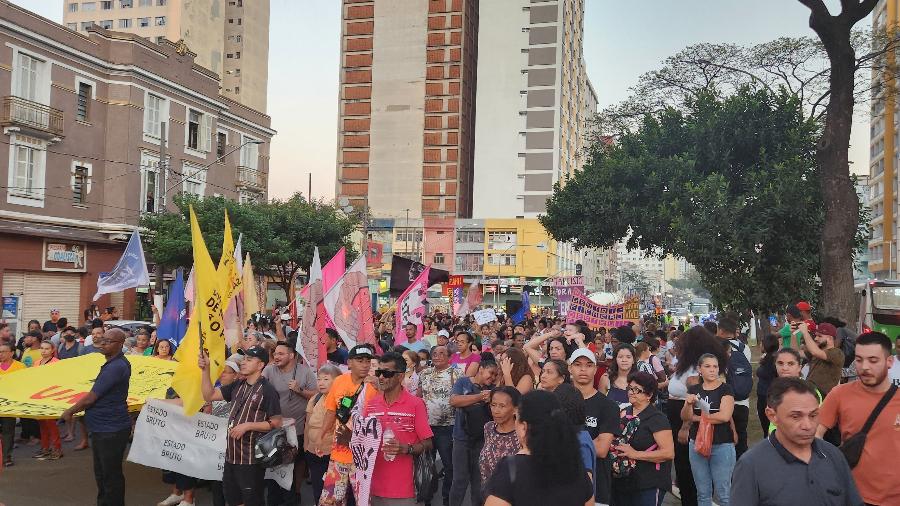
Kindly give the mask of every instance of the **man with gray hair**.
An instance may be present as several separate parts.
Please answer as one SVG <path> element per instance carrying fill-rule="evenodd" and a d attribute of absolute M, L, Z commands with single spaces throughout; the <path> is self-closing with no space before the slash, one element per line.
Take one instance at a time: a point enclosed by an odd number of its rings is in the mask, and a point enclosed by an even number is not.
<path fill-rule="evenodd" d="M 432 366 L 424 369 L 419 373 L 419 381 L 418 394 L 424 401 L 427 408 L 429 424 L 433 433 L 433 445 L 443 465 L 444 475 L 442 490 L 443 504 L 448 505 L 453 472 L 452 463 L 452 430 L 454 422 L 455 410 L 450 404 L 450 396 L 453 386 L 459 378 L 461 370 L 449 364 L 449 352 L 446 346 L 435 346 L 431 352 Z M 430 503 L 430 496 L 425 502 Z"/>

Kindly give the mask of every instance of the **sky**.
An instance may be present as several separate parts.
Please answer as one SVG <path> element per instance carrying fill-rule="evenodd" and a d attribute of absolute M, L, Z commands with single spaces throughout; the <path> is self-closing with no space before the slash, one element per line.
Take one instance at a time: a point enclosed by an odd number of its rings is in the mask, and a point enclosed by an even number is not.
<path fill-rule="evenodd" d="M 271 197 L 284 198 L 298 191 L 307 194 L 308 178 L 311 172 L 313 197 L 332 199 L 335 191 L 340 33 L 340 0 L 271 0 L 268 111 L 277 134 L 271 146 L 269 193 Z M 597 93 L 601 108 L 628 98 L 629 90 L 643 73 L 658 68 L 662 60 L 689 45 L 701 42 L 759 43 L 783 36 L 815 36 L 808 26 L 808 10 L 795 0 L 585 0 L 584 51 L 588 74 Z M 854 172 L 868 173 L 868 120 L 857 117 L 851 139 L 850 158 Z M 63 2 L 59 0 L 13 0 L 18 4 L 58 22 L 62 20 Z M 870 27 L 870 20 L 864 20 L 858 27 Z M 831 7 L 839 0 L 826 0 Z"/>

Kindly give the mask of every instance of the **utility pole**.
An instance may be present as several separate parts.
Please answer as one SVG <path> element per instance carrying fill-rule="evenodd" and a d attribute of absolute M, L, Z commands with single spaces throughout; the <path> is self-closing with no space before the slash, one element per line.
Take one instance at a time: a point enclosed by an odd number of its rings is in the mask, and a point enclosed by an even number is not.
<path fill-rule="evenodd" d="M 312 186 L 312 173 L 310 172 L 308 176 L 308 201 L 311 206 L 312 203 L 312 194 L 311 190 Z"/>
<path fill-rule="evenodd" d="M 166 121 L 160 122 L 160 137 L 159 160 L 157 174 L 157 181 L 155 186 L 156 198 L 156 211 L 158 215 L 164 214 L 165 178 L 167 171 L 166 136 Z M 164 290 L 163 285 L 163 267 L 156 258 L 155 260 L 155 278 L 156 294 L 161 296 Z M 163 308 L 158 308 L 161 312 Z"/>

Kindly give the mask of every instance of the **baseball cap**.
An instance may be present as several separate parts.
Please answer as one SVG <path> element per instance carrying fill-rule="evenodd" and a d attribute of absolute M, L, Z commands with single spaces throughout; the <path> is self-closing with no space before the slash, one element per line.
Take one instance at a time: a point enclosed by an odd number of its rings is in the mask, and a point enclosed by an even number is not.
<path fill-rule="evenodd" d="M 812 309 L 811 305 L 808 302 L 804 301 L 799 301 L 796 305 L 797 308 L 801 311 L 811 311 Z"/>
<path fill-rule="evenodd" d="M 438 334 L 440 336 L 448 337 L 448 339 L 450 335 L 449 332 L 445 329 L 443 329 L 439 331 Z"/>
<path fill-rule="evenodd" d="M 375 358 L 375 351 L 373 346 L 366 344 L 361 344 L 353 347 L 350 351 L 348 357 L 349 359 L 360 358 Z"/>
<path fill-rule="evenodd" d="M 837 337 L 837 329 L 833 324 L 829 323 L 822 323 L 817 326 L 815 331 L 816 333 L 833 337 Z"/>
<path fill-rule="evenodd" d="M 584 348 L 580 348 L 573 352 L 569 359 L 569 364 L 573 364 L 578 358 L 587 358 L 596 365 L 597 361 L 596 357 L 594 353 L 588 349 Z"/>
<path fill-rule="evenodd" d="M 253 346 L 245 351 L 244 354 L 245 357 L 251 357 L 256 358 L 260 360 L 265 364 L 267 364 L 269 360 L 269 355 L 267 351 L 263 348 L 259 346 Z"/>
<path fill-rule="evenodd" d="M 225 367 L 230 367 L 233 371 L 238 372 L 240 371 L 239 365 L 235 362 L 230 360 L 226 360 L 225 363 Z"/>

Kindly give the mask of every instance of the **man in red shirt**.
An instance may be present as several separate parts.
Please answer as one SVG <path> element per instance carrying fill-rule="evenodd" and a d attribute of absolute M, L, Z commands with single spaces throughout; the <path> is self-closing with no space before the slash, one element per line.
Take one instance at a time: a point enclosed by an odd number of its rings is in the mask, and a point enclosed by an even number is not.
<path fill-rule="evenodd" d="M 368 400 L 363 415 L 367 417 L 374 416 L 378 418 L 383 431 L 392 430 L 393 438 L 385 436 L 376 458 L 370 492 L 372 505 L 414 506 L 416 501 L 413 477 L 414 457 L 432 449 L 432 431 L 429 425 L 427 410 L 423 400 L 410 394 L 402 385 L 406 369 L 406 362 L 402 355 L 390 352 L 381 356 L 375 373 L 378 383 L 378 393 Z"/>

